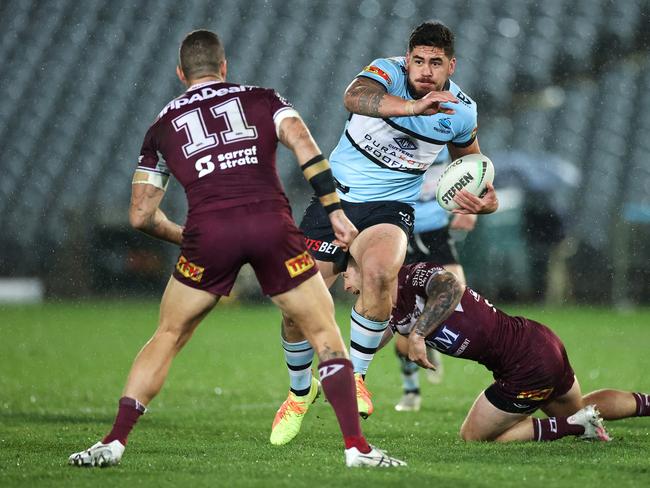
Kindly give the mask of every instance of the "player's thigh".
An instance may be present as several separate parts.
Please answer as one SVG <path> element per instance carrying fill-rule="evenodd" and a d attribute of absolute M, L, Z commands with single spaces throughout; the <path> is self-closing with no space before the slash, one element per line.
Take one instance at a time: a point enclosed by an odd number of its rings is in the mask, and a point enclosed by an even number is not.
<path fill-rule="evenodd" d="M 191 333 L 194 329 L 216 304 L 220 297 L 206 291 L 188 286 L 182 283 L 172 276 L 169 281 L 162 298 L 160 309 L 160 318 L 158 332 L 171 332 L 177 335 Z"/>
<path fill-rule="evenodd" d="M 568 392 L 552 400 L 542 407 L 542 411 L 549 416 L 569 416 L 584 407 L 584 404 L 581 389 L 577 378 L 575 378 L 574 382 Z"/>
<path fill-rule="evenodd" d="M 528 414 L 513 413 L 502 411 L 491 403 L 482 392 L 477 398 L 467 415 L 461 427 L 460 434 L 461 438 L 468 441 L 480 441 L 478 440 L 490 441 L 494 440 L 513 426 L 517 424 L 528 417 Z"/>
<path fill-rule="evenodd" d="M 407 244 L 406 234 L 398 225 L 382 223 L 363 230 L 353 242 L 350 248 L 350 252 L 360 267 L 363 279 L 365 279 L 364 274 L 373 273 L 385 273 L 392 276 L 396 276 L 404 261 Z"/>
<path fill-rule="evenodd" d="M 315 260 L 321 275 L 323 278 L 327 287 L 330 288 L 336 281 L 339 275 L 339 271 L 337 266 L 334 262 L 326 261 Z"/>

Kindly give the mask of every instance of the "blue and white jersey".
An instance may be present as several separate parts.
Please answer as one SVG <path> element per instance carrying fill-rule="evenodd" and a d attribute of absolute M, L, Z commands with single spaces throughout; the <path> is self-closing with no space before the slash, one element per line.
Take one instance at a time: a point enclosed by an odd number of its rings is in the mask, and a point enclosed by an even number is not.
<path fill-rule="evenodd" d="M 450 213 L 441 207 L 436 200 L 436 193 L 438 180 L 450 161 L 450 156 L 446 147 L 440 153 L 437 158 L 424 175 L 420 193 L 417 201 L 414 206 L 415 216 L 414 233 L 420 233 L 432 231 L 444 228 L 448 225 L 450 217 Z"/>
<path fill-rule="evenodd" d="M 454 115 L 440 114 L 426 116 L 375 118 L 352 113 L 338 144 L 329 157 L 332 171 L 339 184 L 339 196 L 344 200 L 352 202 L 399 201 L 413 205 L 418 198 L 424 174 L 448 142 L 462 148 L 471 145 L 476 138 L 477 126 L 477 110 L 475 102 L 462 92 L 456 84 L 449 79 L 447 89 L 459 99 L 459 104 L 449 104 L 455 111 Z M 370 78 L 382 84 L 388 93 L 408 100 L 413 99 L 408 87 L 405 57 L 376 59 L 358 75 Z"/>

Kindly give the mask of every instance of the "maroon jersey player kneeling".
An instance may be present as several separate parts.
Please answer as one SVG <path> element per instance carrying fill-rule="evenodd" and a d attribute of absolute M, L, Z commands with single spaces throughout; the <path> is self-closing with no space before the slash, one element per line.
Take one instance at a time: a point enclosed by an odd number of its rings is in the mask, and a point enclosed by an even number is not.
<path fill-rule="evenodd" d="M 464 440 L 505 441 L 525 440 L 550 441 L 571 435 L 606 441 L 610 439 L 602 424 L 602 419 L 610 420 L 650 415 L 650 398 L 647 394 L 608 389 L 596 391 L 583 396 L 561 340 L 546 326 L 526 318 L 510 316 L 494 307 L 485 299 L 469 287 L 462 287 L 453 274 L 433 263 L 416 263 L 402 267 L 392 297 L 394 305 L 389 326 L 382 340 L 384 346 L 396 331 L 399 348 L 422 367 L 432 368 L 426 353 L 427 347 L 434 348 L 444 354 L 477 361 L 493 372 L 495 382 L 478 396 L 461 427 L 460 434 Z M 344 277 L 346 291 L 358 293 L 361 280 L 355 263 L 351 260 Z M 529 416 L 539 408 L 549 417 L 540 420 Z"/>
<path fill-rule="evenodd" d="M 166 105 L 146 134 L 133 181 L 130 220 L 134 227 L 152 236 L 181 246 L 180 257 L 162 298 L 158 328 L 136 357 L 126 383 L 113 428 L 102 440 L 86 450 L 70 455 L 69 463 L 78 466 L 114 465 L 120 461 L 130 432 L 148 404 L 161 389 L 174 357 L 188 340 L 201 321 L 224 295 L 228 295 L 240 269 L 246 263 L 250 263 L 264 292 L 280 307 L 284 316 L 297 323 L 320 357 L 319 371 L 323 390 L 335 412 L 345 441 L 345 461 L 348 466 L 397 466 L 405 464 L 368 445 L 360 429 L 352 366 L 335 320 L 332 299 L 315 263 L 306 249 L 303 236 L 296 227 L 275 166 L 277 141 L 290 148 L 327 212 L 339 245 L 347 248 L 358 232 L 342 211 L 329 166 L 299 115 L 289 103 L 272 90 L 226 82 L 226 58 L 217 34 L 202 29 L 187 35 L 181 45 L 177 74 L 188 90 Z M 188 217 L 184 228 L 168 220 L 159 207 L 170 173 L 183 185 L 188 201 Z"/>

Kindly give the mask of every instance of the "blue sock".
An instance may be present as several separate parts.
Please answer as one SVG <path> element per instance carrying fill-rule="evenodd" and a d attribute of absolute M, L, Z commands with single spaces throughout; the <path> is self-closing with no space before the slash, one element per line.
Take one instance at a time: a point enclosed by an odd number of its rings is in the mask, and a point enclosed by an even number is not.
<path fill-rule="evenodd" d="M 353 364 L 355 374 L 358 373 L 365 375 L 372 360 L 386 328 L 388 324 L 388 320 L 379 322 L 370 320 L 358 313 L 353 308 L 351 312 L 351 331 L 350 358 Z"/>
<path fill-rule="evenodd" d="M 298 396 L 303 396 L 308 394 L 310 389 L 312 375 L 311 366 L 314 354 L 314 350 L 307 340 L 295 343 L 288 342 L 282 338 L 282 344 L 290 378 L 290 388 L 293 393 Z"/>
<path fill-rule="evenodd" d="M 418 365 L 396 351 L 397 356 L 400 362 L 400 369 L 402 374 L 403 386 L 404 393 L 414 392 L 415 393 L 419 393 L 419 372 L 418 374 L 419 367 Z"/>

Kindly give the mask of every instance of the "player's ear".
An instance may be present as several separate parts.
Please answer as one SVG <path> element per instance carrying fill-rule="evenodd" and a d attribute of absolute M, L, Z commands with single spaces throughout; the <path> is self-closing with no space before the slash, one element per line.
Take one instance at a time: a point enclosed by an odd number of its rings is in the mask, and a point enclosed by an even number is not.
<path fill-rule="evenodd" d="M 222 78 L 225 82 L 226 78 L 227 72 L 227 60 L 224 59 L 221 65 L 220 70 L 220 74 Z"/>
<path fill-rule="evenodd" d="M 185 76 L 180 66 L 178 64 L 176 67 L 176 72 L 177 76 L 179 79 L 183 84 L 187 84 L 187 81 Z"/>
<path fill-rule="evenodd" d="M 457 58 L 453 57 L 450 59 L 449 68 L 449 72 L 448 76 L 450 76 L 451 77 L 455 71 L 456 63 L 456 59 Z"/>

